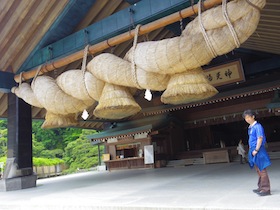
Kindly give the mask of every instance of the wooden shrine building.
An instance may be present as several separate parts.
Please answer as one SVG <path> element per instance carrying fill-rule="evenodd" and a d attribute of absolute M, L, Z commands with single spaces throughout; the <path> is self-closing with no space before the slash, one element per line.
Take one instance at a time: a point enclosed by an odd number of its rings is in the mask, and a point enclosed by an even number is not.
<path fill-rule="evenodd" d="M 109 170 L 123 169 L 164 167 L 169 161 L 196 158 L 203 158 L 205 163 L 232 161 L 236 151 L 236 145 L 240 139 L 247 141 L 247 125 L 242 118 L 242 114 L 245 109 L 255 109 L 258 114 L 257 119 L 264 125 L 269 145 L 269 152 L 277 152 L 280 148 L 280 26 L 280 0 L 238 0 L 234 1 L 212 0 L 199 1 L 181 0 L 64 0 L 55 1 L 0 0 L 1 7 L 0 26 L 0 119 L 8 119 L 8 151 L 5 172 L 0 184 L 0 189 L 5 191 L 22 189 L 36 186 L 36 176 L 32 168 L 32 120 L 44 120 L 44 128 L 67 127 L 76 127 L 101 131 L 88 137 L 93 144 L 104 144 L 106 149 L 104 156 L 104 162 Z M 175 95 L 184 103 L 166 103 L 165 92 L 168 88 L 171 95 L 174 81 L 185 84 L 193 79 L 189 72 L 194 72 L 203 77 L 197 77 L 212 93 L 196 100 L 188 100 L 179 94 Z M 133 109 L 123 106 L 121 118 L 117 119 L 116 111 L 121 107 L 113 100 L 116 96 L 132 104 Z M 231 8 L 238 2 L 244 6 L 239 13 L 231 13 Z M 152 97 L 150 101 L 146 100 L 146 91 L 151 90 Z M 234 21 L 244 20 L 243 15 L 247 18 L 244 26 Z M 100 112 L 100 106 L 105 100 L 107 105 L 101 110 L 108 113 Z M 102 56 L 107 56 L 102 62 L 98 63 Z M 196 91 L 201 90 L 192 86 L 191 90 Z M 90 70 L 88 64 L 95 61 Z M 245 25 L 254 20 L 254 24 Z M 83 113 L 89 113 L 84 119 Z M 216 28 L 223 28 L 217 33 Z M 252 16 L 246 14 L 252 11 Z"/>

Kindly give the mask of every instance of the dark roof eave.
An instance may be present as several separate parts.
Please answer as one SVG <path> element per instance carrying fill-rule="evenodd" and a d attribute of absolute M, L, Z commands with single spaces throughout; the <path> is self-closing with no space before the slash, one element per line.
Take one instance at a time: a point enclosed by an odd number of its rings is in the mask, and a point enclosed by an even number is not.
<path fill-rule="evenodd" d="M 102 140 L 115 137 L 129 136 L 134 135 L 138 133 L 151 132 L 151 131 L 153 127 L 150 123 L 149 125 L 141 126 L 142 127 L 133 128 L 122 130 L 115 131 L 111 130 L 105 131 L 100 133 L 87 136 L 88 139 L 95 140 Z"/>

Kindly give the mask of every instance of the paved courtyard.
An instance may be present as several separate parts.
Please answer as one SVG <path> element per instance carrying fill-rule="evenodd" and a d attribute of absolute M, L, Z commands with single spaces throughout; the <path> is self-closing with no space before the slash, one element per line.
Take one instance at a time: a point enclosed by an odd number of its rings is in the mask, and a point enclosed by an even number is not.
<path fill-rule="evenodd" d="M 21 210 L 25 209 L 32 210 L 77 210 L 102 210 L 104 209 L 115 210 L 127 209 L 125 210 L 154 209 L 159 210 L 163 209 L 210 210 L 273 210 L 280 210 L 280 159 L 272 161 L 272 166 L 268 168 L 272 189 L 272 195 L 261 197 L 253 193 L 252 189 L 256 188 L 257 178 L 255 171 L 250 169 L 246 163 L 242 165 L 237 162 L 205 165 L 197 165 L 173 168 L 144 169 L 115 171 L 111 172 L 105 171 L 93 171 L 39 180 L 37 182 L 37 187 L 18 191 L 0 192 L 0 210 Z"/>

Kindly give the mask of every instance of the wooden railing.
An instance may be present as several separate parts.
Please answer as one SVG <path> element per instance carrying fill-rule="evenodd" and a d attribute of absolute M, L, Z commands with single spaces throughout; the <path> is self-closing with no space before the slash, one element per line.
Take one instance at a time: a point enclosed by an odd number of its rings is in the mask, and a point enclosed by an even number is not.
<path fill-rule="evenodd" d="M 57 165 L 51 166 L 35 166 L 33 167 L 33 171 L 36 173 L 38 178 L 43 178 L 55 176 L 61 175 L 62 171 L 66 168 L 65 165 L 61 164 Z"/>

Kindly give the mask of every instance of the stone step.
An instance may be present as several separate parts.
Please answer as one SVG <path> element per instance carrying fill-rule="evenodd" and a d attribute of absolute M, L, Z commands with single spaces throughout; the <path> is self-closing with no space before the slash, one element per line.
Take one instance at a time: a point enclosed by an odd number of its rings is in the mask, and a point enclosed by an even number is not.
<path fill-rule="evenodd" d="M 276 151 L 278 152 L 268 152 L 268 154 L 271 160 L 272 159 L 280 159 L 280 151 Z M 240 157 L 241 156 L 237 155 L 231 158 L 232 163 L 233 162 L 239 162 L 240 161 Z"/>
<path fill-rule="evenodd" d="M 280 159 L 280 151 L 276 151 L 278 152 L 268 152 L 269 155 L 271 159 Z"/>
<path fill-rule="evenodd" d="M 202 158 L 191 158 L 187 159 L 173 160 L 172 160 L 167 163 L 167 167 L 178 167 L 190 165 L 200 164 L 204 164 L 204 159 Z"/>
<path fill-rule="evenodd" d="M 187 158 L 189 159 L 172 160 L 167 163 L 166 167 L 183 167 L 188 165 L 203 164 L 204 164 L 204 158 Z M 278 152 L 268 152 L 270 159 L 280 159 L 280 151 L 276 151 Z M 238 162 L 240 161 L 240 157 L 239 155 L 235 155 L 231 157 L 231 162 Z"/>

